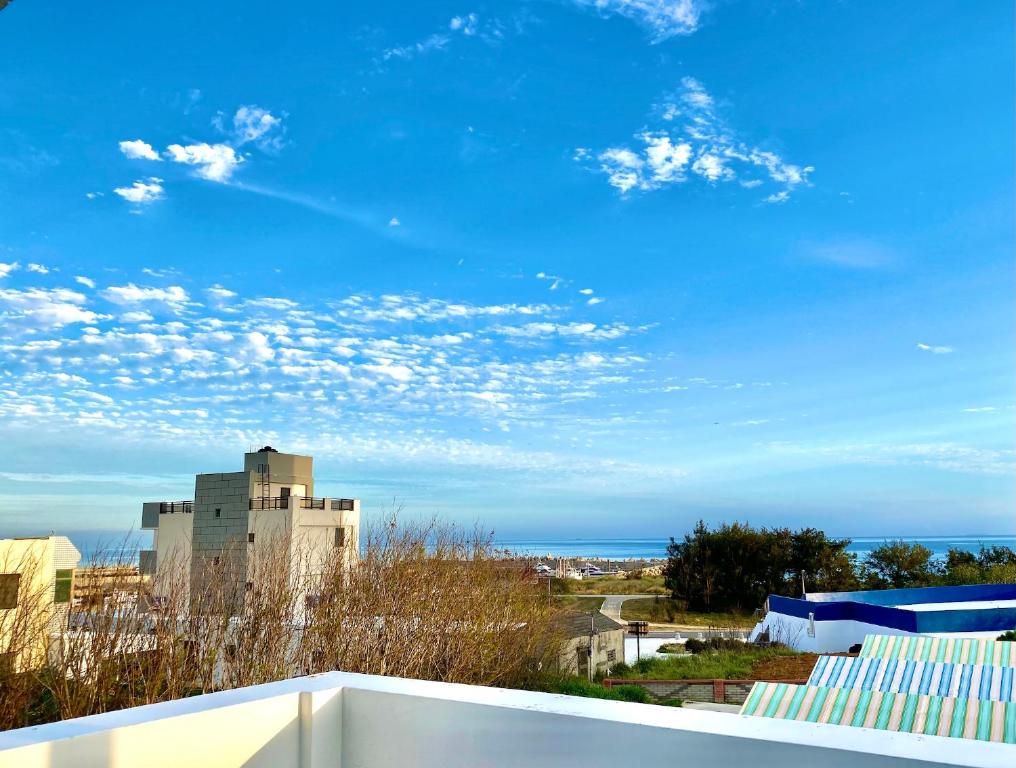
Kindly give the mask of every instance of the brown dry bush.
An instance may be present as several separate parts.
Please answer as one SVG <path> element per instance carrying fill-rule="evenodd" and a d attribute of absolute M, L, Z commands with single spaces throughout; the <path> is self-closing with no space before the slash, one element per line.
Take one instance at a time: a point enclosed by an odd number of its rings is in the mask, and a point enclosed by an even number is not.
<path fill-rule="evenodd" d="M 201 579 L 192 579 L 177 557 L 160 564 L 155 582 L 126 567 L 94 604 L 72 606 L 69 631 L 49 633 L 45 596 L 23 594 L 17 611 L 0 611 L 0 635 L 9 653 L 49 642 L 49 663 L 33 663 L 26 671 L 0 668 L 0 729 L 80 716 L 218 690 L 268 682 L 302 674 L 336 670 L 486 685 L 520 686 L 556 664 L 562 640 L 555 629 L 555 609 L 537 582 L 528 563 L 494 550 L 490 537 L 438 523 L 402 522 L 394 513 L 365 531 L 359 562 L 349 569 L 342 566 L 342 551 L 295 553 L 303 567 L 294 569 L 289 551 L 266 540 L 256 548 L 244 546 L 202 567 Z M 137 563 L 135 551 L 124 547 L 103 561 L 106 566 Z M 235 579 L 237 563 L 245 563 L 246 582 Z"/>

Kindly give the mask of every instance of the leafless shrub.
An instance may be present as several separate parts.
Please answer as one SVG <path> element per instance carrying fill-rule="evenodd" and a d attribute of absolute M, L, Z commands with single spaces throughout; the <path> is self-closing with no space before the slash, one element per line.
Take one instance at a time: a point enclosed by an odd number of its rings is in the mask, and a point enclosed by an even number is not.
<path fill-rule="evenodd" d="M 344 550 L 316 551 L 297 542 L 294 549 L 269 537 L 256 548 L 245 543 L 205 563 L 186 568 L 180 557 L 161 562 L 153 579 L 128 566 L 137 562 L 135 551 L 125 546 L 104 558 L 107 582 L 100 595 L 73 607 L 68 629 L 50 632 L 46 594 L 22 594 L 16 611 L 0 611 L 0 637 L 8 654 L 31 648 L 48 649 L 48 662 L 37 650 L 17 672 L 0 668 L 0 729 L 74 717 L 315 672 L 339 670 L 489 685 L 522 685 L 531 675 L 556 662 L 561 639 L 556 635 L 553 606 L 533 574 L 530 563 L 494 550 L 490 537 L 437 523 L 405 523 L 393 514 L 366 530 L 359 562 L 347 568 Z"/>

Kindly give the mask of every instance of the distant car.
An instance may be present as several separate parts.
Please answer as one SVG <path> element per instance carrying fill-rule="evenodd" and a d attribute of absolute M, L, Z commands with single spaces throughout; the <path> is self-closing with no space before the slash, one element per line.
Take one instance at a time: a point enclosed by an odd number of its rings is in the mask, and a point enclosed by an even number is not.
<path fill-rule="evenodd" d="M 533 567 L 535 571 L 542 574 L 551 572 L 552 570 L 550 567 L 542 563 L 540 563 Z"/>

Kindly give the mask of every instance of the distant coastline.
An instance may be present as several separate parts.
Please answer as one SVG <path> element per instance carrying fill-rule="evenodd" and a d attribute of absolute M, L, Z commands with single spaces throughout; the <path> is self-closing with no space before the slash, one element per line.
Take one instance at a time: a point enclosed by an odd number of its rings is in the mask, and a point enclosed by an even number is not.
<path fill-rule="evenodd" d="M 514 539 L 496 540 L 496 547 L 536 557 L 570 558 L 604 560 L 652 560 L 665 559 L 669 538 L 640 538 L 626 539 L 591 538 L 587 539 Z M 887 540 L 900 540 L 919 543 L 931 549 L 935 558 L 944 558 L 950 548 L 976 552 L 983 546 L 1001 545 L 1016 549 L 1016 535 L 1002 535 L 910 536 L 888 536 L 880 537 L 851 537 L 851 543 L 847 551 L 861 558 Z"/>
<path fill-rule="evenodd" d="M 646 537 L 642 538 L 603 538 L 569 539 L 565 538 L 495 539 L 495 546 L 518 554 L 541 558 L 567 558 L 597 560 L 661 560 L 666 558 L 667 537 Z M 975 552 L 982 546 L 1001 545 L 1016 549 L 1016 535 L 894 536 L 879 536 L 852 537 L 848 551 L 860 558 L 885 541 L 899 539 L 909 542 L 917 542 L 931 549 L 935 558 L 943 558 L 950 547 Z M 85 561 L 90 561 L 98 554 L 107 558 L 121 551 L 126 552 L 150 546 L 150 535 L 144 532 L 80 531 L 69 531 L 65 533 L 82 552 Z"/>

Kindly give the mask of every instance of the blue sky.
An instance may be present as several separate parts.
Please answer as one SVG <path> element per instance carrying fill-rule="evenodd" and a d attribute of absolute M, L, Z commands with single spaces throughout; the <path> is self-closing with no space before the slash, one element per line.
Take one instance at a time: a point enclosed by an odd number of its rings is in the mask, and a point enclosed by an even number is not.
<path fill-rule="evenodd" d="M 194 472 L 237 469 L 243 450 L 264 443 L 316 455 L 320 494 L 359 496 L 370 513 L 396 501 L 410 514 L 483 522 L 504 537 L 680 535 L 696 518 L 820 526 L 840 535 L 1014 533 L 1013 10 L 1006 2 L 698 2 L 694 0 L 551 0 L 515 3 L 309 3 L 298 10 L 247 2 L 67 6 L 14 2 L 0 16 L 0 436 L 6 448 L 0 479 L 0 533 L 125 529 L 138 524 L 141 500 L 190 497 Z"/>

